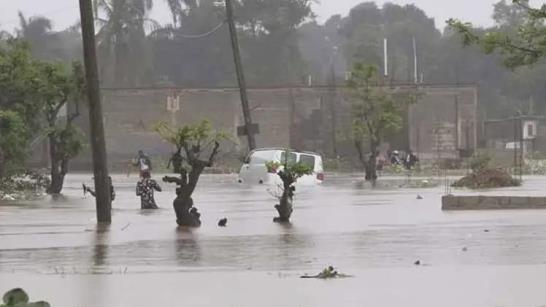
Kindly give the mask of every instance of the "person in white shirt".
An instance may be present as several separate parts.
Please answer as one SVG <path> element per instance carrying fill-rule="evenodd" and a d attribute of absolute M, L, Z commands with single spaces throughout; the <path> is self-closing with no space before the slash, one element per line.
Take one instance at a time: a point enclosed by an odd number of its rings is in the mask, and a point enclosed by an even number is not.
<path fill-rule="evenodd" d="M 142 179 L 144 174 L 144 173 L 149 172 L 147 173 L 151 173 L 152 169 L 152 165 L 151 160 L 142 150 L 139 150 L 138 155 L 134 160 L 133 158 L 133 165 L 139 168 L 140 176 Z"/>

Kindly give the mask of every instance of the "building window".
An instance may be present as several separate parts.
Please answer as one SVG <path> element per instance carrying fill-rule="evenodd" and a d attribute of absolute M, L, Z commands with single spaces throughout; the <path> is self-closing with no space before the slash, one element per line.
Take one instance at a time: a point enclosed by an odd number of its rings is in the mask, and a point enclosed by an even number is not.
<path fill-rule="evenodd" d="M 527 133 L 528 137 L 533 137 L 535 136 L 534 131 L 534 125 L 532 124 L 528 124 L 527 127 Z"/>

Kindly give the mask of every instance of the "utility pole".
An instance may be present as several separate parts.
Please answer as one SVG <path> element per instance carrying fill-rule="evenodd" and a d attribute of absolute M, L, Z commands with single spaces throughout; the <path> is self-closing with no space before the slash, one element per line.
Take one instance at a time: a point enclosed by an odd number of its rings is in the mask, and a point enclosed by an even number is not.
<path fill-rule="evenodd" d="M 388 65 L 388 42 L 387 38 L 384 38 L 383 46 L 384 56 L 384 75 L 385 79 L 387 78 L 389 74 Z"/>
<path fill-rule="evenodd" d="M 334 53 L 331 66 L 331 99 L 330 104 L 331 112 L 332 136 L 331 134 L 332 142 L 332 151 L 334 159 L 337 159 L 338 155 L 337 144 L 337 102 L 337 88 L 336 79 L 335 66 L 336 60 L 335 55 L 337 54 L 337 50 L 334 50 Z"/>
<path fill-rule="evenodd" d="M 248 144 L 249 150 L 255 149 L 256 145 L 254 135 L 256 132 L 252 123 L 246 88 L 246 83 L 240 55 L 237 33 L 234 20 L 231 0 L 225 0 L 227 20 L 229 27 L 230 34 L 233 53 L 240 94 L 243 112 L 245 133 L 248 139 Z"/>
<path fill-rule="evenodd" d="M 110 183 L 108 174 L 106 153 L 100 92 L 96 53 L 94 24 L 92 0 L 80 0 L 80 10 L 84 57 L 88 100 L 89 106 L 89 114 L 91 133 L 91 142 L 94 173 L 94 181 L 96 192 L 96 200 L 97 222 L 102 223 L 111 223 L 111 206 Z"/>
<path fill-rule="evenodd" d="M 417 53 L 416 40 L 414 36 L 412 42 L 413 43 L 414 67 L 414 83 L 417 84 L 418 82 L 418 66 Z"/>

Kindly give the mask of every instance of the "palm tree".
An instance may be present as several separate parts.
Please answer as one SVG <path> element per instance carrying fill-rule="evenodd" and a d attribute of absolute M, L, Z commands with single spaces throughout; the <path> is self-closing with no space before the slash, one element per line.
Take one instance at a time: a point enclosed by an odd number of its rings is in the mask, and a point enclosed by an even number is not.
<path fill-rule="evenodd" d="M 96 22 L 98 26 L 97 43 L 101 60 L 101 71 L 106 80 L 112 82 L 117 85 L 135 85 L 141 75 L 134 69 L 141 70 L 143 67 L 142 59 L 146 58 L 145 54 L 146 46 L 146 33 L 159 27 L 158 23 L 147 16 L 153 5 L 153 0 L 94 0 L 95 14 Z M 105 71 L 110 67 L 113 71 Z"/>
<path fill-rule="evenodd" d="M 39 58 L 43 58 L 47 57 L 47 52 L 50 46 L 54 46 L 51 41 L 55 34 L 51 33 L 52 27 L 51 20 L 45 17 L 40 16 L 32 17 L 27 19 L 22 12 L 19 12 L 20 28 L 16 32 L 17 37 L 26 40 L 30 44 L 33 55 Z"/>
<path fill-rule="evenodd" d="M 185 8 L 194 8 L 198 5 L 197 0 L 165 0 L 167 3 L 170 9 L 173 20 L 173 27 L 176 27 L 175 28 L 180 25 L 182 16 L 184 15 L 184 12 Z"/>

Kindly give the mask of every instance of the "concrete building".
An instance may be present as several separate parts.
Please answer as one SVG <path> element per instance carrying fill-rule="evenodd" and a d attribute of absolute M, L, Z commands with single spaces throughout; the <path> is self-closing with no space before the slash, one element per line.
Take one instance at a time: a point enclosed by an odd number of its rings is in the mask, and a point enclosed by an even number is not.
<path fill-rule="evenodd" d="M 519 116 L 502 119 L 488 120 L 483 122 L 483 138 L 486 148 L 494 149 L 498 151 L 511 151 L 522 148 L 524 156 L 537 151 L 546 151 L 546 118 L 541 116 Z"/>

